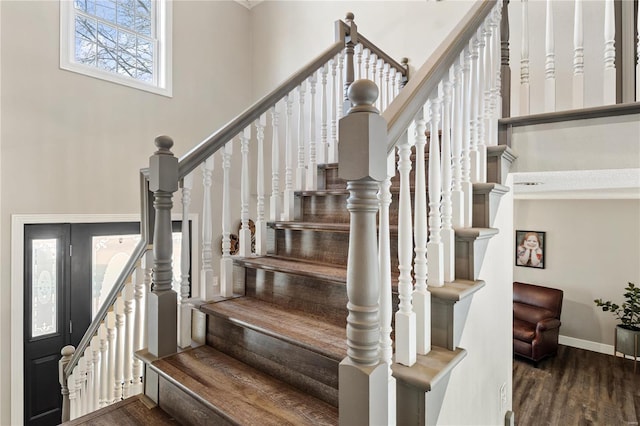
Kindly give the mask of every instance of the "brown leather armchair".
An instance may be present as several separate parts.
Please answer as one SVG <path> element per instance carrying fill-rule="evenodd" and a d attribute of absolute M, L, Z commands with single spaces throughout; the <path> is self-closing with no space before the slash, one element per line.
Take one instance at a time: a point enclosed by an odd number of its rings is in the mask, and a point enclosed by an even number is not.
<path fill-rule="evenodd" d="M 514 282 L 513 287 L 513 349 L 516 354 L 536 362 L 546 357 L 557 354 L 561 311 L 564 291 L 536 285 Z"/>

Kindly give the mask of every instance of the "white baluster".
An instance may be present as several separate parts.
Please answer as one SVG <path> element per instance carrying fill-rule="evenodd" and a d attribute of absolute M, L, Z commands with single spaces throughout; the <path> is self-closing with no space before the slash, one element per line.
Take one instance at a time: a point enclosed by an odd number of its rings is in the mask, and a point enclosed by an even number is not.
<path fill-rule="evenodd" d="M 377 101 L 377 107 L 380 111 L 384 111 L 384 101 L 383 97 L 385 93 L 384 86 L 384 68 L 385 64 L 383 59 L 379 59 L 378 75 L 378 79 L 377 83 L 380 90 L 380 95 Z"/>
<path fill-rule="evenodd" d="M 309 162 L 307 170 L 306 183 L 306 190 L 317 190 L 317 176 L 318 174 L 316 153 L 317 149 L 316 134 L 316 98 L 315 100 L 317 78 L 315 73 L 309 77 L 310 99 L 310 110 L 309 133 Z"/>
<path fill-rule="evenodd" d="M 455 71 L 453 80 L 452 133 L 452 162 L 453 186 L 451 198 L 452 200 L 452 225 L 455 229 L 464 227 L 464 201 L 462 187 L 462 150 L 464 134 L 463 129 L 463 93 L 464 88 L 463 79 L 463 65 L 464 59 L 461 54 L 461 58 L 454 65 Z"/>
<path fill-rule="evenodd" d="M 477 157 L 473 161 L 472 171 L 475 170 L 473 174 L 474 179 L 474 183 L 486 181 L 486 141 L 485 122 L 488 111 L 486 109 L 485 75 L 487 74 L 485 66 L 485 54 L 488 47 L 486 43 L 486 32 L 483 24 L 478 30 L 479 47 L 478 60 L 478 68 L 476 76 L 478 82 L 476 100 L 477 98 L 476 133 L 476 143 Z"/>
<path fill-rule="evenodd" d="M 400 192 L 398 222 L 398 256 L 399 264 L 398 268 L 400 272 L 398 283 L 399 302 L 399 309 L 395 315 L 395 325 L 396 361 L 407 366 L 412 366 L 416 361 L 416 317 L 412 307 L 412 270 L 411 263 L 413 240 L 412 242 L 411 208 L 409 175 L 411 168 L 411 145 L 408 139 L 399 142 L 398 149 L 399 153 L 398 170 L 400 174 Z"/>
<path fill-rule="evenodd" d="M 92 342 L 88 345 L 85 351 L 84 355 L 86 363 L 86 377 L 87 375 L 86 384 L 86 412 L 89 413 L 94 411 L 94 382 L 95 378 L 94 373 L 95 371 L 93 359 L 93 352 L 91 344 Z"/>
<path fill-rule="evenodd" d="M 371 72 L 371 76 L 370 80 L 375 82 L 377 77 L 377 70 L 378 58 L 376 54 L 372 53 L 370 54 Z"/>
<path fill-rule="evenodd" d="M 358 44 L 355 48 L 356 49 L 357 63 L 357 79 L 362 79 L 362 63 L 363 49 L 364 49 L 362 44 Z"/>
<path fill-rule="evenodd" d="M 370 75 L 369 73 L 370 68 L 371 52 L 369 49 L 365 49 L 364 70 L 364 75 L 362 78 L 366 79 L 370 79 Z"/>
<path fill-rule="evenodd" d="M 450 68 L 450 80 L 445 80 L 443 85 L 444 93 L 443 103 L 442 156 L 442 234 L 441 232 L 443 251 L 443 274 L 444 282 L 453 282 L 455 278 L 455 235 L 452 225 L 452 216 L 453 212 L 452 201 L 452 184 L 453 186 L 451 135 L 452 84 L 453 74 L 453 68 Z"/>
<path fill-rule="evenodd" d="M 501 53 L 499 35 L 500 12 L 501 8 L 496 6 L 489 21 L 489 25 L 490 31 L 489 36 L 491 48 L 490 51 L 490 73 L 489 77 L 490 87 L 490 109 L 491 113 L 489 117 L 489 126 L 487 144 L 490 146 L 498 146 L 498 119 L 501 118 L 501 110 L 502 100 L 500 94 L 501 89 L 500 74 L 500 57 Z"/>
<path fill-rule="evenodd" d="M 77 392 L 76 397 L 78 402 L 77 409 L 78 409 L 77 416 L 79 417 L 87 413 L 86 405 L 87 401 L 86 392 L 86 360 L 83 354 L 78 361 L 77 365 L 76 386 Z"/>
<path fill-rule="evenodd" d="M 604 33 L 604 92 L 603 105 L 616 104 L 616 93 L 615 44 L 615 23 L 614 0 L 605 0 Z"/>
<path fill-rule="evenodd" d="M 469 152 L 470 166 L 469 170 L 470 174 L 470 179 L 472 183 L 478 182 L 478 160 L 479 162 L 478 146 L 480 135 L 479 129 L 480 103 L 479 71 L 480 65 L 479 56 L 479 38 L 476 34 L 470 42 L 470 47 L 471 51 L 469 96 L 470 106 L 469 116 L 470 122 L 470 147 Z"/>
<path fill-rule="evenodd" d="M 530 110 L 530 82 L 529 59 L 529 37 L 528 14 L 528 0 L 522 0 L 522 27 L 521 46 L 520 77 L 521 81 L 520 86 L 520 115 L 528 115 Z"/>
<path fill-rule="evenodd" d="M 106 319 L 99 327 L 98 334 L 100 349 L 100 379 L 99 408 L 105 407 L 108 403 L 107 397 L 108 393 L 108 351 L 107 328 L 105 323 Z"/>
<path fill-rule="evenodd" d="M 344 62 L 345 54 L 344 50 L 338 54 L 338 77 L 337 88 L 338 95 L 336 99 L 337 115 L 338 119 L 343 117 L 347 112 L 343 110 L 344 100 L 345 100 L 344 85 L 345 80 L 344 73 Z"/>
<path fill-rule="evenodd" d="M 291 128 L 292 124 L 292 112 L 293 96 L 290 94 L 285 97 L 286 114 L 285 117 L 285 158 L 286 162 L 285 167 L 285 179 L 284 202 L 282 218 L 281 220 L 288 221 L 294 220 L 295 211 L 294 204 L 293 173 L 293 147 L 292 132 Z"/>
<path fill-rule="evenodd" d="M 239 256 L 246 257 L 251 255 L 251 231 L 249 225 L 249 203 L 250 199 L 249 176 L 249 160 L 248 156 L 249 152 L 249 144 L 251 136 L 251 127 L 247 126 L 240 135 L 241 145 L 242 166 L 241 185 L 241 228 L 239 232 Z"/>
<path fill-rule="evenodd" d="M 305 81 L 297 88 L 299 101 L 298 122 L 298 133 L 297 144 L 298 148 L 297 153 L 296 184 L 295 188 L 300 191 L 305 189 L 306 185 L 305 180 L 306 176 L 305 159 L 306 161 L 305 150 L 305 122 L 304 99 L 306 88 Z"/>
<path fill-rule="evenodd" d="M 329 162 L 329 145 L 327 127 L 328 123 L 327 122 L 328 118 L 327 111 L 328 106 L 327 89 L 327 84 L 328 64 L 325 64 L 321 69 L 320 73 L 321 77 L 321 84 L 322 88 L 321 93 L 321 113 L 320 136 L 321 155 L 319 161 L 325 164 Z"/>
<path fill-rule="evenodd" d="M 547 0 L 546 5 L 546 25 L 545 48 L 546 55 L 545 66 L 545 112 L 554 112 L 556 109 L 556 85 L 555 56 L 554 27 L 552 4 L 552 0 Z"/>
<path fill-rule="evenodd" d="M 338 97 L 338 92 L 337 87 L 338 83 L 336 74 L 337 59 L 334 58 L 331 62 L 332 88 L 331 105 L 332 112 L 331 121 L 331 140 L 329 148 L 328 163 L 338 163 L 338 151 L 337 128 L 337 119 L 338 115 L 337 110 L 338 106 L 342 104 L 342 96 Z"/>
<path fill-rule="evenodd" d="M 134 301 L 133 290 L 133 282 L 126 282 L 123 292 L 124 314 L 124 345 L 123 368 L 123 399 L 132 395 L 131 388 L 131 384 L 133 381 L 132 367 L 133 355 L 133 331 L 132 327 L 133 323 L 133 305 Z"/>
<path fill-rule="evenodd" d="M 413 308 L 416 318 L 416 350 L 418 354 L 424 355 L 430 352 L 431 346 L 431 338 L 430 334 L 431 328 L 430 313 L 431 301 L 430 294 L 427 290 L 427 260 L 426 255 L 427 233 L 427 211 L 426 188 L 425 159 L 426 133 L 426 126 L 425 119 L 419 119 L 413 122 L 416 159 L 415 163 L 414 208 L 414 233 L 415 255 L 414 263 L 415 289 L 412 295 Z M 425 114 L 427 121 L 429 113 Z"/>
<path fill-rule="evenodd" d="M 77 364 L 67 379 L 67 384 L 69 391 L 69 400 L 70 420 L 73 420 L 78 417 L 78 404 L 79 404 L 77 387 L 76 384 L 76 372 L 78 369 Z"/>
<path fill-rule="evenodd" d="M 279 115 L 275 105 L 270 111 L 272 119 L 272 194 L 270 200 L 270 221 L 279 221 L 281 212 L 280 205 L 279 171 L 280 167 L 279 156 Z"/>
<path fill-rule="evenodd" d="M 141 261 L 136 268 L 134 273 L 133 288 L 134 309 L 133 330 L 133 352 L 136 352 L 143 348 L 142 343 L 142 330 L 146 325 L 144 322 L 144 313 L 143 309 L 144 303 L 143 299 L 146 291 L 144 281 L 144 269 Z M 132 370 L 133 380 L 131 384 L 131 394 L 136 395 L 142 392 L 142 362 L 137 358 L 133 356 L 133 363 Z"/>
<path fill-rule="evenodd" d="M 181 274 L 179 308 L 179 323 L 178 344 L 181 348 L 185 348 L 191 344 L 191 311 L 192 307 L 188 300 L 190 296 L 191 290 L 189 271 L 190 271 L 190 248 L 191 244 L 189 228 L 189 212 L 191 201 L 191 193 L 193 185 L 193 173 L 183 177 L 181 196 L 182 207 L 181 242 Z M 135 310 L 136 316 L 133 326 L 133 352 L 139 350 L 137 332 L 138 322 L 137 313 L 138 308 L 137 295 L 133 295 L 136 302 L 136 306 Z M 132 387 L 131 394 L 136 394 L 138 386 L 139 374 L 137 358 L 133 360 L 132 383 Z M 139 292 L 139 284 L 134 274 L 134 286 L 135 292 Z"/>
<path fill-rule="evenodd" d="M 471 179 L 471 154 L 473 134 L 472 119 L 472 100 L 473 96 L 472 92 L 473 84 L 473 80 L 471 70 L 471 65 L 473 57 L 473 51 L 471 46 L 461 53 L 461 59 L 463 75 L 463 92 L 462 121 L 462 155 L 461 166 L 462 181 L 461 185 L 463 194 L 463 227 L 472 227 L 472 205 L 473 189 Z"/>
<path fill-rule="evenodd" d="M 107 398 L 104 405 L 109 405 L 115 402 L 115 395 L 114 386 L 116 367 L 116 342 L 117 338 L 115 314 L 114 310 L 107 313 L 107 335 L 108 357 L 107 382 Z"/>
<path fill-rule="evenodd" d="M 91 405 L 91 411 L 97 411 L 100 407 L 99 401 L 100 397 L 100 386 L 102 378 L 100 374 L 100 341 L 97 333 L 92 339 L 90 344 L 92 356 L 92 363 L 93 385 Z"/>
<path fill-rule="evenodd" d="M 391 102 L 390 97 L 390 65 L 387 63 L 385 63 L 384 68 L 384 73 L 385 83 L 383 87 L 384 99 L 384 108 L 386 109 L 390 103 Z"/>
<path fill-rule="evenodd" d="M 114 402 L 121 400 L 123 395 L 122 391 L 123 371 L 124 339 L 124 305 L 122 297 L 118 297 L 114 306 L 115 316 L 115 359 L 114 382 L 113 393 L 114 391 Z"/>
<path fill-rule="evenodd" d="M 394 100 L 397 95 L 397 80 L 398 72 L 395 68 L 391 68 L 391 97 L 389 103 L 389 104 Z"/>
<path fill-rule="evenodd" d="M 382 361 L 388 365 L 389 418 L 387 424 L 395 424 L 396 391 L 395 380 L 392 375 L 391 367 L 393 352 L 393 342 L 391 338 L 392 328 L 392 317 L 393 313 L 392 302 L 391 264 L 390 251 L 389 207 L 392 200 L 390 189 L 391 185 L 391 180 L 395 174 L 395 151 L 387 156 L 387 178 L 379 184 L 378 200 L 380 204 L 379 211 L 379 248 L 380 288 L 379 304 L 380 308 L 380 356 Z"/>
<path fill-rule="evenodd" d="M 229 141 L 222 150 L 223 184 L 222 217 L 222 256 L 220 261 L 221 269 L 221 294 L 225 297 L 229 297 L 233 296 L 233 262 L 230 251 L 231 247 L 231 241 L 230 237 L 231 233 L 230 190 L 230 179 L 229 172 L 231 164 L 231 158 L 233 150 L 233 141 Z"/>
<path fill-rule="evenodd" d="M 441 194 L 442 182 L 439 138 L 438 134 L 441 116 L 441 112 L 442 104 L 440 98 L 433 98 L 431 104 L 431 122 L 429 152 L 429 175 L 428 179 L 429 211 L 429 242 L 427 243 L 428 279 L 428 286 L 442 286 L 444 282 L 443 251 L 443 246 L 441 238 Z"/>
<path fill-rule="evenodd" d="M 267 224 L 265 219 L 264 204 L 264 182 L 265 178 L 264 173 L 264 129 L 266 125 L 266 114 L 262 114 L 255 123 L 258 147 L 257 172 L 257 218 L 255 224 L 255 250 L 256 254 L 262 256 L 267 254 Z"/>
<path fill-rule="evenodd" d="M 146 307 L 146 303 L 148 296 L 151 291 L 152 279 L 154 260 L 153 250 L 147 250 L 143 256 L 141 262 L 141 266 L 143 270 L 144 290 L 144 303 L 142 305 L 144 314 L 142 315 L 141 348 L 146 348 L 148 343 L 148 338 L 147 327 L 148 323 Z"/>
<path fill-rule="evenodd" d="M 213 225 L 212 220 L 212 203 L 211 198 L 212 174 L 214 167 L 213 157 L 209 157 L 201 166 L 203 179 L 203 199 L 202 240 L 202 262 L 200 280 L 201 292 L 201 296 L 205 301 L 213 299 L 214 294 L 214 279 L 212 261 L 212 229 Z"/>
<path fill-rule="evenodd" d="M 583 15 L 582 0 L 575 0 L 574 5 L 574 30 L 573 39 L 574 45 L 573 68 L 573 100 L 572 105 L 574 109 L 584 108 L 584 57 L 583 34 Z"/>

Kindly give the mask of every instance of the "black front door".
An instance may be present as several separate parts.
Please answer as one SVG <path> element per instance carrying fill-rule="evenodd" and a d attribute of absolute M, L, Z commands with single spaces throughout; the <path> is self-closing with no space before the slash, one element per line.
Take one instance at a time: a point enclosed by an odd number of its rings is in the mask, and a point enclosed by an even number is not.
<path fill-rule="evenodd" d="M 68 344 L 77 346 L 108 293 L 111 285 L 139 238 L 139 223 L 91 223 L 87 224 L 53 224 L 29 225 L 25 226 L 24 281 L 24 419 L 26 425 L 58 425 L 61 419 L 61 392 L 58 373 L 58 364 L 61 349 Z"/>
<path fill-rule="evenodd" d="M 61 395 L 58 377 L 58 362 L 61 348 L 69 343 L 69 321 L 68 310 L 69 306 L 70 258 L 69 253 L 70 227 L 67 223 L 56 225 L 29 225 L 25 229 L 24 275 L 25 279 L 24 304 L 24 393 L 25 425 L 50 425 L 59 423 L 61 414 Z"/>

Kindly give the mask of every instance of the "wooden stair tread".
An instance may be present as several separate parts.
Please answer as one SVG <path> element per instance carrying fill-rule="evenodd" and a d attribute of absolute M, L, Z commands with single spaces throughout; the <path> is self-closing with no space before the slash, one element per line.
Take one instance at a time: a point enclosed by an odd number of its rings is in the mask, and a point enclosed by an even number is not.
<path fill-rule="evenodd" d="M 416 363 L 410 367 L 397 363 L 392 364 L 392 371 L 395 378 L 403 381 L 425 392 L 429 392 L 442 379 L 461 361 L 466 357 L 467 351 L 461 348 L 457 348 L 452 351 L 441 347 L 433 346 L 430 352 L 426 355 L 418 355 Z"/>
<path fill-rule="evenodd" d="M 124 425 L 147 425 L 151 426 L 162 425 L 175 425 L 180 424 L 168 414 L 154 404 L 143 395 L 136 395 L 85 415 L 68 422 L 63 423 L 63 425 L 75 426 L 84 425 L 101 426 Z"/>
<path fill-rule="evenodd" d="M 276 305 L 257 299 L 249 297 L 241 297 L 216 303 L 201 305 L 200 310 L 205 313 L 222 317 L 230 321 L 315 352 L 332 359 L 340 361 L 346 356 L 346 331 L 344 327 L 329 323 L 325 319 L 315 317 L 307 313 L 293 310 L 286 310 Z"/>
<path fill-rule="evenodd" d="M 456 280 L 450 283 L 445 283 L 442 287 L 429 286 L 428 289 L 432 296 L 436 298 L 455 302 L 459 301 L 473 294 L 485 286 L 485 282 L 481 280 L 472 281 L 470 280 Z"/>
<path fill-rule="evenodd" d="M 499 230 L 495 228 L 456 228 L 455 233 L 456 239 L 486 239 L 498 234 Z"/>
<path fill-rule="evenodd" d="M 262 256 L 258 257 L 233 258 L 236 265 L 257 269 L 262 269 L 272 271 L 304 276 L 324 279 L 342 283 L 346 283 L 346 267 L 306 262 L 298 260 L 292 260 L 280 258 L 273 256 Z"/>
<path fill-rule="evenodd" d="M 338 423 L 337 409 L 327 403 L 306 394 L 275 378 L 205 345 L 164 358 L 154 362 L 151 367 L 168 380 L 176 384 L 184 391 L 234 424 L 247 425 L 334 425 Z"/>

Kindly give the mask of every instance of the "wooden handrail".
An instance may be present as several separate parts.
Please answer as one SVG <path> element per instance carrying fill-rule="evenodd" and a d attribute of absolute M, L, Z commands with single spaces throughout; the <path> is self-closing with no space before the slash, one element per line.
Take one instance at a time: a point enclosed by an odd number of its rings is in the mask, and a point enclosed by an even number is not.
<path fill-rule="evenodd" d="M 440 44 L 399 94 L 382 114 L 383 118 L 387 121 L 388 137 L 388 153 L 393 150 L 398 140 L 406 130 L 442 79 L 476 32 L 479 26 L 497 3 L 496 0 L 483 0 L 473 5 L 471 9 Z"/>
<path fill-rule="evenodd" d="M 229 141 L 271 108 L 280 100 L 303 82 L 344 48 L 344 41 L 340 40 L 333 44 L 305 66 L 282 83 L 274 90 L 255 103 L 227 124 L 200 143 L 179 159 L 179 178 L 182 179 Z"/>

